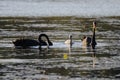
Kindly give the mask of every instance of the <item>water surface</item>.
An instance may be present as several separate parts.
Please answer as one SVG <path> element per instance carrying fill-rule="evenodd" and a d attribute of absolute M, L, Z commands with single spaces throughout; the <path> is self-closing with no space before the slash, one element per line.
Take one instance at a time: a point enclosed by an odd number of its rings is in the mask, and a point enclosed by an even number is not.
<path fill-rule="evenodd" d="M 99 80 L 106 79 L 116 79 L 120 77 L 120 53 L 119 55 L 120 47 L 120 32 L 119 34 L 120 27 L 119 29 L 120 19 L 118 18 L 90 18 L 68 17 L 16 17 L 1 17 L 0 20 L 0 79 L 3 80 L 14 80 L 18 79 L 23 80 L 40 80 L 44 79 L 49 80 L 70 80 L 91 79 L 89 80 L 95 79 Z M 42 47 L 42 50 L 40 50 L 36 47 L 37 48 L 25 49 L 15 49 L 13 43 L 12 45 L 12 41 L 21 38 L 37 39 L 40 33 L 44 33 L 48 35 L 50 39 L 53 43 L 53 47 L 52 45 L 49 50 L 45 47 Z M 84 35 L 91 36 L 92 34 L 92 21 L 95 21 L 93 20 L 97 20 L 97 26 L 96 33 L 97 45 L 95 51 L 90 48 L 86 48 L 82 47 L 81 40 L 82 36 Z M 69 34 L 72 34 L 74 43 L 71 49 L 69 46 L 65 44 L 64 45 L 64 41 L 68 39 Z"/>

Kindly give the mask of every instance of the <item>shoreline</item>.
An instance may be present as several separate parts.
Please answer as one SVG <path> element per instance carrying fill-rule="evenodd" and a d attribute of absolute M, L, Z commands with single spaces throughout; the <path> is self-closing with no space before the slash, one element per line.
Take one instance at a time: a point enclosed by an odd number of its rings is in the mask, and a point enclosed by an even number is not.
<path fill-rule="evenodd" d="M 104 16 L 92 17 L 79 16 L 0 16 L 0 20 L 2 18 L 7 18 L 5 19 L 10 18 L 32 18 L 30 19 L 34 18 L 32 19 L 39 18 L 95 18 L 93 19 L 98 18 L 120 18 L 120 16 Z"/>
<path fill-rule="evenodd" d="M 0 18 L 16 18 L 14 17 L 19 18 L 42 18 L 49 17 L 47 18 L 56 17 L 67 17 L 65 18 L 69 17 L 73 17 L 84 18 L 115 18 L 120 17 L 120 16 L 114 16 L 116 15 L 112 16 L 0 16 Z"/>

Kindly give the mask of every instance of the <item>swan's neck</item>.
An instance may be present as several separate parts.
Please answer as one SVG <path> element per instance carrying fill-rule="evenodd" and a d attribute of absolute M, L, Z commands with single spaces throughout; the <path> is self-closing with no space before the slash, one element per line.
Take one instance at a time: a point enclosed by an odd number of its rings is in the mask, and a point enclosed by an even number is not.
<path fill-rule="evenodd" d="M 93 34 L 92 39 L 92 43 L 94 43 L 96 39 L 95 38 L 95 28 L 93 28 Z"/>
<path fill-rule="evenodd" d="M 42 33 L 39 37 L 39 42 L 43 40 L 40 38 L 45 37 L 46 38 L 46 42 L 49 43 L 50 41 L 47 35 L 43 34 Z"/>
<path fill-rule="evenodd" d="M 72 44 L 72 37 L 70 37 L 70 44 Z"/>
<path fill-rule="evenodd" d="M 95 47 L 96 43 L 95 32 L 95 28 L 93 28 L 93 32 L 92 41 L 92 45 L 91 43 L 93 50 Z"/>

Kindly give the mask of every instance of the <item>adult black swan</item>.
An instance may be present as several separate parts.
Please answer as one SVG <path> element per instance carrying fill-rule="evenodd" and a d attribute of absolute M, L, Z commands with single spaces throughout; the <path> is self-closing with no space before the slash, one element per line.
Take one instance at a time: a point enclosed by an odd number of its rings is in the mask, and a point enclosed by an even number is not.
<path fill-rule="evenodd" d="M 83 36 L 85 37 L 83 37 L 82 42 L 83 46 L 91 46 L 94 50 L 96 45 L 97 45 L 95 35 L 96 37 L 95 32 L 96 26 L 96 22 L 93 22 L 93 33 L 92 37 Z"/>
<path fill-rule="evenodd" d="M 18 39 L 14 41 L 13 42 L 14 46 L 17 48 L 29 48 L 33 46 L 40 46 L 38 47 L 44 46 L 48 46 L 48 47 L 53 45 L 53 43 L 51 42 L 46 34 L 40 34 L 38 40 L 37 42 L 37 40 L 29 39 Z M 44 38 L 44 39 L 43 40 L 43 38 Z"/>

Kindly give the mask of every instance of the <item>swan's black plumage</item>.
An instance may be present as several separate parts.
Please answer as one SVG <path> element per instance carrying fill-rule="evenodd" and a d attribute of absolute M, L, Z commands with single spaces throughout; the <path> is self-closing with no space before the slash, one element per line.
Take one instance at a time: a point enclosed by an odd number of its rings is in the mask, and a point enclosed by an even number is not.
<path fill-rule="evenodd" d="M 53 44 L 49 39 L 47 35 L 45 34 L 40 34 L 38 39 L 39 41 L 39 45 L 44 46 L 48 45 L 49 44 L 49 46 L 52 46 Z M 45 37 L 47 41 L 47 42 L 43 40 L 42 41 L 42 37 Z M 48 41 L 48 44 L 47 43 Z"/>
<path fill-rule="evenodd" d="M 35 46 L 39 45 L 39 42 L 35 40 L 27 39 L 18 39 L 14 42 L 13 42 L 15 46 L 21 46 L 25 47 L 26 46 Z"/>
<path fill-rule="evenodd" d="M 18 39 L 15 41 L 13 41 L 13 43 L 15 46 L 16 47 L 29 48 L 27 47 L 34 46 L 52 46 L 53 44 L 49 39 L 47 35 L 45 34 L 40 34 L 38 40 L 39 41 L 32 39 Z M 42 40 L 42 37 L 45 37 L 46 39 L 46 41 Z"/>
<path fill-rule="evenodd" d="M 97 44 L 95 36 L 95 28 L 93 28 L 93 34 L 91 44 L 92 48 L 95 49 L 95 47 Z"/>
<path fill-rule="evenodd" d="M 84 45 L 85 42 L 86 46 L 91 46 L 94 50 L 95 48 L 95 47 L 97 44 L 95 36 L 97 36 L 95 34 L 96 22 L 93 22 L 93 33 L 92 37 L 90 37 L 84 36 L 82 40 Z"/>

